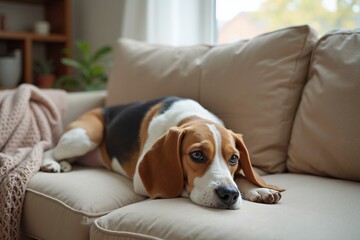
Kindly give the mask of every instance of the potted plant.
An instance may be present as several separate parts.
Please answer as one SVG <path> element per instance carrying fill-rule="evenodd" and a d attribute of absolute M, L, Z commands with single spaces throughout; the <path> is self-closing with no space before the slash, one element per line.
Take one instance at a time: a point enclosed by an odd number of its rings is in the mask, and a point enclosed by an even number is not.
<path fill-rule="evenodd" d="M 55 80 L 55 76 L 53 73 L 54 68 L 53 65 L 53 61 L 51 60 L 36 60 L 34 63 L 34 71 L 36 76 L 36 80 L 35 82 L 38 87 L 43 88 L 51 88 L 53 85 Z"/>
<path fill-rule="evenodd" d="M 69 49 L 65 50 L 65 54 L 70 54 L 74 56 L 74 58 L 69 58 L 65 57 L 61 59 L 61 63 L 68 66 L 72 67 L 75 71 L 72 75 L 65 75 L 59 78 L 56 83 L 56 86 L 68 90 L 95 90 L 104 89 L 105 85 L 107 81 L 106 67 L 109 62 L 106 57 L 113 49 L 109 46 L 105 46 L 98 49 L 93 53 L 91 51 L 90 46 L 87 42 L 83 41 L 76 41 L 75 44 L 76 48 L 73 50 Z"/>

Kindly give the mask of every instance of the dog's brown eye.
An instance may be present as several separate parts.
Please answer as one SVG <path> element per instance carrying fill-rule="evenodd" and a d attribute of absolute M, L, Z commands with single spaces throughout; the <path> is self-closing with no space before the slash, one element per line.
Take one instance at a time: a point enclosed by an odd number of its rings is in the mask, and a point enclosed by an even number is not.
<path fill-rule="evenodd" d="M 239 159 L 238 156 L 234 155 L 232 155 L 230 159 L 229 164 L 231 166 L 235 166 L 238 162 Z"/>
<path fill-rule="evenodd" d="M 194 151 L 189 154 L 191 159 L 195 162 L 198 163 L 204 163 L 208 160 L 207 159 L 204 155 L 202 151 L 198 150 L 196 151 Z"/>

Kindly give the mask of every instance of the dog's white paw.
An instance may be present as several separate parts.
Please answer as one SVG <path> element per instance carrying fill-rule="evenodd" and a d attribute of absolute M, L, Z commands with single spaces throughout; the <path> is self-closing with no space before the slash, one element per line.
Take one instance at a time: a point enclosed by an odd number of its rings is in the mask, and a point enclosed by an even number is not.
<path fill-rule="evenodd" d="M 52 159 L 43 159 L 40 169 L 41 171 L 46 172 L 52 172 L 56 173 L 61 172 L 61 168 L 60 164 L 56 161 Z"/>
<path fill-rule="evenodd" d="M 273 204 L 277 203 L 281 199 L 281 195 L 280 192 L 271 189 L 265 188 L 255 188 L 251 190 L 246 194 L 245 193 L 245 198 L 253 202 L 264 203 L 269 204 Z"/>
<path fill-rule="evenodd" d="M 72 168 L 70 163 L 66 161 L 61 161 L 59 162 L 54 159 L 53 154 L 53 150 L 49 150 L 44 152 L 43 157 L 42 163 L 40 169 L 41 171 L 46 172 L 52 172 L 56 173 L 63 172 L 67 172 L 71 171 Z"/>
<path fill-rule="evenodd" d="M 63 172 L 67 172 L 71 171 L 72 167 L 70 163 L 66 161 L 61 161 L 60 164 L 62 173 Z"/>
<path fill-rule="evenodd" d="M 47 150 L 49 151 L 45 151 L 43 155 L 43 159 L 41 165 L 40 170 L 44 172 L 59 172 L 61 171 L 61 167 L 59 163 L 54 159 L 53 154 L 53 150 Z"/>
<path fill-rule="evenodd" d="M 42 164 L 40 168 L 41 171 L 46 172 L 58 173 L 61 172 L 68 172 L 72 170 L 71 164 L 65 161 L 58 162 L 54 160 L 43 160 Z"/>

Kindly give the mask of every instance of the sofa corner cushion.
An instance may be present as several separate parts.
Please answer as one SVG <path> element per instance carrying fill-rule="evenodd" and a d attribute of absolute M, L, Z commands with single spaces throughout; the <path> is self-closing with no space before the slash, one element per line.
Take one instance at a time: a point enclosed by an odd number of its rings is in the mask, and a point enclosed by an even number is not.
<path fill-rule="evenodd" d="M 25 235 L 33 237 L 37 239 L 88 239 L 90 226 L 96 218 L 104 215 L 115 209 L 143 200 L 144 198 L 135 194 L 132 189 L 132 182 L 117 174 L 101 169 L 74 168 L 73 171 L 66 173 L 46 173 L 40 172 L 33 176 L 28 186 L 25 197 L 22 218 L 22 231 Z"/>
<path fill-rule="evenodd" d="M 319 40 L 313 53 L 309 71 L 309 80 L 304 89 L 302 98 L 294 124 L 289 149 L 289 158 L 286 165 L 290 171 L 320 175 L 352 180 L 360 181 L 360 90 L 360 29 L 349 31 L 335 31 L 326 35 Z"/>
<path fill-rule="evenodd" d="M 272 239 L 356 239 L 360 233 L 358 226 L 360 206 L 356 201 L 360 196 L 360 185 L 355 182 L 346 181 L 306 175 L 292 174 L 276 174 L 264 176 L 264 180 L 283 186 L 287 189 L 279 203 L 274 205 L 261 204 L 244 201 L 242 207 L 238 210 L 222 210 L 202 207 L 194 204 L 188 199 L 181 198 L 158 200 L 147 200 L 116 210 L 105 216 L 96 219 L 90 230 L 90 237 L 94 240 L 100 239 L 104 240 L 119 239 L 175 239 L 179 240 L 186 239 Z M 333 195 L 336 188 L 337 194 Z"/>
<path fill-rule="evenodd" d="M 243 134 L 251 155 L 253 164 L 269 172 L 280 172 L 284 171 L 290 132 L 294 116 L 305 81 L 311 52 L 316 41 L 316 33 L 307 25 L 283 29 L 258 36 L 254 39 L 241 41 L 231 44 L 213 46 L 199 45 L 187 47 L 174 47 L 144 43 L 126 39 L 120 39 L 118 43 L 113 67 L 108 87 L 108 93 L 107 104 L 109 105 L 154 98 L 169 95 L 177 95 L 181 97 L 188 97 L 198 101 L 221 118 L 229 128 L 236 132 Z"/>

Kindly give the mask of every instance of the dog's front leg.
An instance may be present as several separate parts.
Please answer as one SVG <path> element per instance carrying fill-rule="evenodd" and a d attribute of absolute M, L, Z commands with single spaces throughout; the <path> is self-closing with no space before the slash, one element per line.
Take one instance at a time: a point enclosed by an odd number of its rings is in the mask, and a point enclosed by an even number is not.
<path fill-rule="evenodd" d="M 40 169 L 45 172 L 67 172 L 71 170 L 71 166 L 69 162 L 72 158 L 82 156 L 89 152 L 97 147 L 97 143 L 93 142 L 89 137 L 85 129 L 79 128 L 74 128 L 64 133 L 61 137 L 58 143 L 55 148 L 44 152 L 42 163 Z M 67 160 L 69 161 L 62 161 Z"/>
<path fill-rule="evenodd" d="M 236 183 L 241 193 L 243 199 L 248 200 L 254 202 L 270 204 L 278 203 L 281 198 L 281 195 L 278 191 L 267 188 L 260 188 L 257 186 L 249 182 L 246 178 L 240 178 L 236 180 Z"/>

